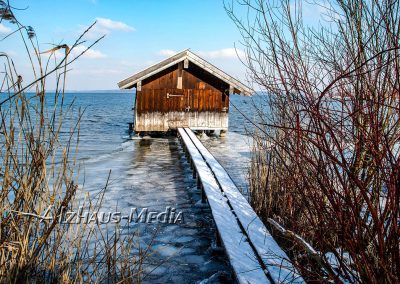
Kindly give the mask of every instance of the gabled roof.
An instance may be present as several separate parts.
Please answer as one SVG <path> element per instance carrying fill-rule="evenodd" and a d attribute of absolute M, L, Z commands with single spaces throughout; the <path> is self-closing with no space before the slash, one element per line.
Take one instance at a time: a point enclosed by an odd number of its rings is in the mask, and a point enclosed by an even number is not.
<path fill-rule="evenodd" d="M 239 90 L 242 95 L 250 96 L 253 93 L 251 89 L 236 79 L 232 77 L 213 65 L 208 62 L 187 49 L 172 56 L 148 68 L 125 79 L 118 83 L 119 89 L 128 89 L 134 87 L 136 83 L 143 80 L 168 68 L 174 65 L 187 59 L 190 62 L 196 65 L 238 90 Z"/>

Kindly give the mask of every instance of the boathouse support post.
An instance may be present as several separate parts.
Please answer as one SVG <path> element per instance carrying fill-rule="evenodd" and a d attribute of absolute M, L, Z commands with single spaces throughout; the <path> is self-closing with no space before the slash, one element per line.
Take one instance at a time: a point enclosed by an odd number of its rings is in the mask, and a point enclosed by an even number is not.
<path fill-rule="evenodd" d="M 201 186 L 201 203 L 205 204 L 207 199 L 206 194 L 204 190 L 203 186 Z"/>
<path fill-rule="evenodd" d="M 201 189 L 201 183 L 200 178 L 201 177 L 197 176 L 197 188 L 200 189 Z"/>
<path fill-rule="evenodd" d="M 136 88 L 135 105 L 134 113 L 135 131 L 152 132 L 161 132 L 176 131 L 177 128 L 182 127 L 205 130 L 224 128 L 228 125 L 229 95 L 234 93 L 239 95 L 250 96 L 254 91 L 239 81 L 187 49 L 145 69 L 119 82 L 118 86 L 122 89 Z"/>
<path fill-rule="evenodd" d="M 216 229 L 215 234 L 215 243 L 217 247 L 221 247 L 222 245 L 221 238 L 219 233 Z"/>

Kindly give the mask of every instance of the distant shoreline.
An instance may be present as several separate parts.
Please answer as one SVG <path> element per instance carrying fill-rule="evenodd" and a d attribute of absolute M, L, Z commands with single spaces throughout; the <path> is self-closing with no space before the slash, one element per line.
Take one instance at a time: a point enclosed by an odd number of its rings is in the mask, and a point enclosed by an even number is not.
<path fill-rule="evenodd" d="M 135 89 L 122 90 L 116 89 L 114 90 L 67 90 L 63 93 L 68 94 L 74 94 L 81 93 L 79 94 L 86 93 L 102 93 L 106 94 L 113 93 L 136 93 Z M 53 93 L 56 91 L 54 90 L 46 90 L 46 93 Z M 25 93 L 35 93 L 35 91 L 28 91 Z"/>

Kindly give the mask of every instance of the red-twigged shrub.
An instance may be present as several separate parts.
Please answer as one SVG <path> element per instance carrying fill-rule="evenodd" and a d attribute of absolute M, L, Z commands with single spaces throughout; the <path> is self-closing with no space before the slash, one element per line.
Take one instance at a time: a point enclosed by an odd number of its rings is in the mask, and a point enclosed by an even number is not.
<path fill-rule="evenodd" d="M 262 109 L 258 103 L 254 105 L 260 117 L 255 121 L 254 150 L 250 176 L 251 203 L 266 222 L 271 218 L 302 238 L 316 250 L 315 255 L 291 239 L 281 241 L 308 280 L 325 280 L 380 283 L 398 283 L 400 279 L 400 154 L 400 113 L 399 84 L 400 2 L 391 0 L 375 1 L 352 0 L 308 3 L 301 1 L 283 1 L 240 0 L 225 3 L 227 12 L 238 27 L 243 37 L 242 45 L 247 56 L 243 60 L 249 71 L 250 79 L 265 92 L 260 99 L 267 102 L 268 109 Z M 322 19 L 318 24 L 309 18 L 319 13 Z"/>

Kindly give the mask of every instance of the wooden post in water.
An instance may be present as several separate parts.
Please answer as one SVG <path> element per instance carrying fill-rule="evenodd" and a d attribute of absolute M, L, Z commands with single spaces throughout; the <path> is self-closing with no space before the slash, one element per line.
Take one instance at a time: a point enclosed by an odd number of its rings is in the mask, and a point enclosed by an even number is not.
<path fill-rule="evenodd" d="M 217 230 L 216 229 L 215 235 L 216 245 L 217 247 L 221 247 L 222 246 L 221 239 L 221 238 Z"/>
<path fill-rule="evenodd" d="M 203 186 L 201 186 L 201 203 L 206 203 L 207 198 L 206 195 L 205 191 L 204 190 Z"/>

